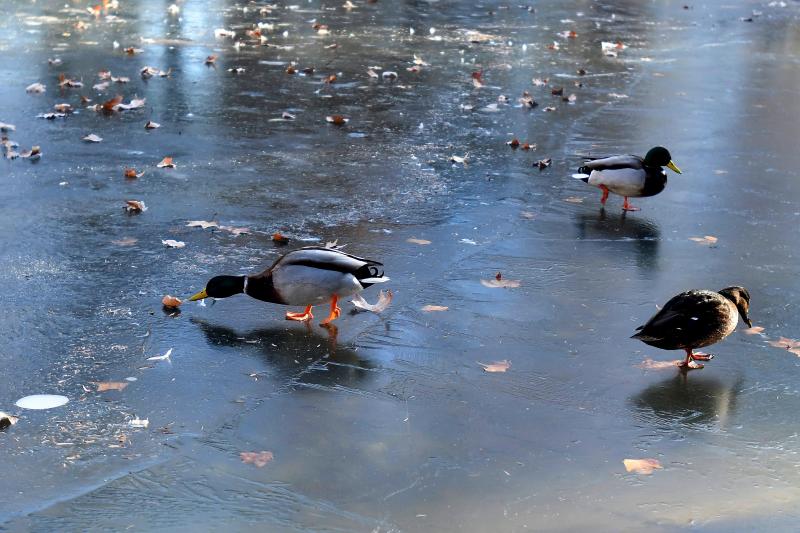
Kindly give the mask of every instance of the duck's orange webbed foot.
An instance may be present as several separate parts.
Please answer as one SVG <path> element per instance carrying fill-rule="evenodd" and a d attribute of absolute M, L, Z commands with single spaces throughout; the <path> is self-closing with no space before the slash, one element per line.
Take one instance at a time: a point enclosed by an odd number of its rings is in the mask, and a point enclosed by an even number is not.
<path fill-rule="evenodd" d="M 601 184 L 600 188 L 603 192 L 601 199 L 601 203 L 604 207 L 609 196 L 609 190 L 606 186 L 602 185 Z"/>
<path fill-rule="evenodd" d="M 325 326 L 329 324 L 334 320 L 340 316 L 341 310 L 337 303 L 338 303 L 338 298 L 335 294 L 331 299 L 330 314 L 326 319 L 322 321 L 320 325 Z"/>
<path fill-rule="evenodd" d="M 313 306 L 308 305 L 304 312 L 287 312 L 285 316 L 286 320 L 300 321 L 304 322 L 313 319 L 313 315 L 311 311 Z"/>
<path fill-rule="evenodd" d="M 701 352 L 693 352 L 691 357 L 693 360 L 697 360 L 708 361 L 714 358 L 714 355 Z"/>
<path fill-rule="evenodd" d="M 628 200 L 628 197 L 624 197 L 624 201 L 623 208 L 624 211 L 638 211 L 641 209 L 639 208 L 631 205 Z"/>
<path fill-rule="evenodd" d="M 694 369 L 699 369 L 704 368 L 704 365 L 696 362 L 695 359 L 704 360 L 710 360 L 714 356 L 707 354 L 701 352 L 695 353 L 690 349 L 686 349 L 686 356 L 685 360 L 678 363 L 678 367 L 683 371 L 686 371 Z"/>

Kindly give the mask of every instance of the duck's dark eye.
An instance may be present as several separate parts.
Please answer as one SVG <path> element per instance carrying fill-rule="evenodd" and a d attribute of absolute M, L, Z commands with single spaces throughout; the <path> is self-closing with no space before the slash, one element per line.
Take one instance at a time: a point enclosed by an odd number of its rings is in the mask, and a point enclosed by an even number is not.
<path fill-rule="evenodd" d="M 368 269 L 371 278 L 372 277 L 383 277 L 384 273 L 383 271 L 380 271 L 377 267 L 373 266 L 369 266 Z"/>

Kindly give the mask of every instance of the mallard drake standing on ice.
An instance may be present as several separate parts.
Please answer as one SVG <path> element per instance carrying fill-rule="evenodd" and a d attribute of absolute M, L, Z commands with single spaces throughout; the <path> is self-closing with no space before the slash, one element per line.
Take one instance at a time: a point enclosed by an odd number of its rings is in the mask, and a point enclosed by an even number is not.
<path fill-rule="evenodd" d="M 597 159 L 588 159 L 584 166 L 580 167 L 574 177 L 599 188 L 604 192 L 600 202 L 605 205 L 610 192 L 624 197 L 623 210 L 634 211 L 640 209 L 630 205 L 628 201 L 628 197 L 646 197 L 653 196 L 659 193 L 665 188 L 667 181 L 666 173 L 662 167 L 664 166 L 681 175 L 681 170 L 675 165 L 668 150 L 660 145 L 648 151 L 644 158 L 632 155 L 620 155 Z"/>
<path fill-rule="evenodd" d="M 708 290 L 691 290 L 677 295 L 670 300 L 644 325 L 639 327 L 632 337 L 652 346 L 667 350 L 682 349 L 686 351 L 686 359 L 678 365 L 683 368 L 703 368 L 702 364 L 695 363 L 696 360 L 711 360 L 713 355 L 693 351 L 694 349 L 711 345 L 723 339 L 733 332 L 737 326 L 739 313 L 748 327 L 753 327 L 748 315 L 750 299 L 750 294 L 744 287 L 732 286 L 716 292 Z"/>
<path fill-rule="evenodd" d="M 288 253 L 276 260 L 270 268 L 260 274 L 249 276 L 238 276 L 224 275 L 211 278 L 204 289 L 191 297 L 191 302 L 207 298 L 224 298 L 243 293 L 256 299 L 276 304 L 306 306 L 304 313 L 286 312 L 286 320 L 309 321 L 313 316 L 311 311 L 313 306 L 330 300 L 330 314 L 321 324 L 327 324 L 339 317 L 341 310 L 337 304 L 338 298 L 350 296 L 374 284 L 390 281 L 377 267 L 382 266 L 380 262 L 351 255 L 334 248 L 306 247 Z"/>

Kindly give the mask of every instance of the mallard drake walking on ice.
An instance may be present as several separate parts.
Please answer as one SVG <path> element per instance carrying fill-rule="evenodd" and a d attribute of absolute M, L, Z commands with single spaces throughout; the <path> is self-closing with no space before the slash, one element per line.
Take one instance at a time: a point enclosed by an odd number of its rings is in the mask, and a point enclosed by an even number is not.
<path fill-rule="evenodd" d="M 686 359 L 678 365 L 684 368 L 703 368 L 702 364 L 695 363 L 696 360 L 710 360 L 713 355 L 693 351 L 694 349 L 711 345 L 723 339 L 736 329 L 739 313 L 748 327 L 753 327 L 748 315 L 750 299 L 750 294 L 744 287 L 732 286 L 716 292 L 708 290 L 691 290 L 677 295 L 670 300 L 644 325 L 639 327 L 632 337 L 652 346 L 667 350 L 682 349 L 686 351 Z"/>
<path fill-rule="evenodd" d="M 646 197 L 653 196 L 659 193 L 665 188 L 667 181 L 666 173 L 662 167 L 664 166 L 681 175 L 681 170 L 675 165 L 668 150 L 663 147 L 657 146 L 648 151 L 644 158 L 632 155 L 620 155 L 597 159 L 588 159 L 584 166 L 580 167 L 574 177 L 599 188 L 603 191 L 601 202 L 604 206 L 610 192 L 624 197 L 623 210 L 634 211 L 640 209 L 629 205 L 628 197 Z"/>
<path fill-rule="evenodd" d="M 304 313 L 286 312 L 286 319 L 300 321 L 313 319 L 312 307 L 326 301 L 330 301 L 330 314 L 321 324 L 327 324 L 339 317 L 341 310 L 337 304 L 338 298 L 352 295 L 374 284 L 390 281 L 378 268 L 382 263 L 348 254 L 337 249 L 318 247 L 305 247 L 288 253 L 276 260 L 271 267 L 259 274 L 250 276 L 238 276 L 224 275 L 211 278 L 204 289 L 191 297 L 191 301 L 211 298 L 224 298 L 243 293 L 256 299 L 276 304 L 306 306 Z"/>

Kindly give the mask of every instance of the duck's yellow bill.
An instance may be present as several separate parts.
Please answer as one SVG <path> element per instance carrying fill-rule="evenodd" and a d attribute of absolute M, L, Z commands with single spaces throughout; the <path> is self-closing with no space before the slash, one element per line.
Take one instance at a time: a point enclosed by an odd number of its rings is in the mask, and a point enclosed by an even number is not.
<path fill-rule="evenodd" d="M 207 293 L 205 289 L 202 290 L 189 298 L 189 301 L 195 301 L 204 299 L 208 297 Z"/>
<path fill-rule="evenodd" d="M 681 170 L 675 165 L 673 161 L 670 161 L 667 165 L 668 168 L 675 172 L 679 174 L 682 174 Z"/>

